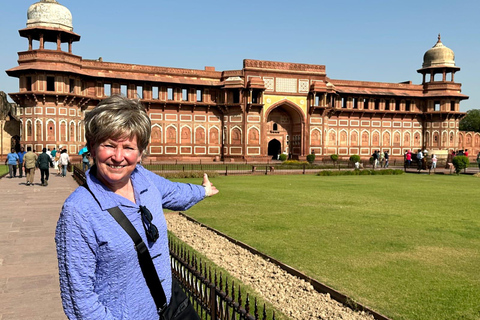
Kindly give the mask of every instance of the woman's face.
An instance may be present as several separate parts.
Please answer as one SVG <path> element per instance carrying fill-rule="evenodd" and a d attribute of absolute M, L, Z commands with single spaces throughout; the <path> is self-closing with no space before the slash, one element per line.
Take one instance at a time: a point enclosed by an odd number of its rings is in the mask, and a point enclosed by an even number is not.
<path fill-rule="evenodd" d="M 124 186 L 130 180 L 130 176 L 136 166 L 136 164 L 140 162 L 142 154 L 137 145 L 137 137 L 132 138 L 108 139 L 92 149 L 92 156 L 96 159 L 97 171 L 97 178 L 113 191 Z"/>

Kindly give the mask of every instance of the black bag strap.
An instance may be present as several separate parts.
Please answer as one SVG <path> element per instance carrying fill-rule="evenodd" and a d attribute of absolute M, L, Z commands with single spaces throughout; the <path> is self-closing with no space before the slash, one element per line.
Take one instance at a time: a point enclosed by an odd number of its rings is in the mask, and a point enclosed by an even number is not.
<path fill-rule="evenodd" d="M 167 302 L 163 287 L 157 273 L 147 247 L 135 228 L 119 207 L 117 206 L 107 210 L 132 239 L 135 245 L 140 266 L 148 287 L 156 305 L 158 314 L 161 314 L 167 306 Z M 98 200 L 90 189 L 86 183 L 81 186 L 87 189 L 98 203 Z"/>

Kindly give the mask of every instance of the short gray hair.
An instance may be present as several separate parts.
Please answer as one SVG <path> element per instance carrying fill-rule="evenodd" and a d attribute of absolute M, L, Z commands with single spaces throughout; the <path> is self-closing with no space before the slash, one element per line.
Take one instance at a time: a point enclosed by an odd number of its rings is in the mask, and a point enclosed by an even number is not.
<path fill-rule="evenodd" d="M 131 138 L 136 137 L 140 153 L 145 151 L 148 145 L 151 132 L 151 122 L 145 109 L 139 100 L 129 99 L 120 95 L 114 95 L 103 100 L 93 109 L 85 115 L 85 135 L 89 150 L 108 139 Z"/>

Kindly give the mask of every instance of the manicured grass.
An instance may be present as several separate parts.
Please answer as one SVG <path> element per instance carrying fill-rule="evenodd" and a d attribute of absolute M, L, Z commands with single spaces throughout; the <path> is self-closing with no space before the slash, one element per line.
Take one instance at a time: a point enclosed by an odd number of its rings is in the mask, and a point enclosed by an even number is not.
<path fill-rule="evenodd" d="M 9 172 L 9 168 L 8 165 L 0 165 L 0 177 L 8 173 Z"/>
<path fill-rule="evenodd" d="M 310 175 L 227 176 L 211 179 L 221 193 L 191 208 L 187 214 L 294 267 L 349 296 L 355 300 L 393 319 L 480 319 L 480 179 L 472 176 L 426 175 L 409 174 L 397 176 L 353 176 L 321 177 Z M 199 179 L 181 179 L 182 182 L 200 183 Z"/>

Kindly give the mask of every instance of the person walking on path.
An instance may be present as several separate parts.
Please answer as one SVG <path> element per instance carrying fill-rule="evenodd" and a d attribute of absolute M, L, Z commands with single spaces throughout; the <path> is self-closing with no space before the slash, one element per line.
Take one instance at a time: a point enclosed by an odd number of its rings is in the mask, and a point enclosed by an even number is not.
<path fill-rule="evenodd" d="M 389 164 L 389 152 L 387 149 L 384 153 L 385 164 L 384 168 L 388 168 Z"/>
<path fill-rule="evenodd" d="M 90 153 L 86 152 L 82 154 L 82 161 L 83 171 L 86 172 L 91 167 L 90 165 L 89 154 Z"/>
<path fill-rule="evenodd" d="M 5 161 L 6 166 L 8 163 L 9 171 L 9 178 L 17 177 L 16 176 L 16 171 L 19 160 L 19 157 L 14 148 L 12 148 L 10 153 L 6 155 L 8 156 L 7 157 Z"/>
<path fill-rule="evenodd" d="M 42 154 L 39 155 L 37 161 L 37 166 L 40 170 L 41 174 L 41 185 L 44 186 L 48 186 L 49 173 L 50 165 L 54 166 L 53 165 L 53 162 L 50 156 L 46 153 L 48 149 L 44 148 L 42 150 Z"/>
<path fill-rule="evenodd" d="M 431 167 L 434 171 L 436 168 L 437 162 L 437 158 L 435 154 L 432 154 L 432 167 Z"/>
<path fill-rule="evenodd" d="M 480 150 L 477 155 L 477 157 L 476 159 L 479 169 L 480 172 Z"/>
<path fill-rule="evenodd" d="M 26 185 L 28 186 L 32 185 L 33 186 L 36 167 L 36 164 L 38 157 L 33 151 L 32 153 L 32 149 L 29 145 L 29 147 L 27 147 L 27 152 L 24 156 L 24 163 L 26 178 Z"/>
<path fill-rule="evenodd" d="M 423 154 L 421 150 L 422 149 L 419 149 L 417 155 L 417 168 L 419 171 L 422 170 L 423 164 Z"/>
<path fill-rule="evenodd" d="M 64 310 L 69 319 L 164 319 L 163 310 L 176 310 L 180 305 L 184 307 L 181 316 L 189 309 L 189 320 L 199 319 L 187 298 L 178 299 L 174 293 L 179 285 L 173 277 L 168 246 L 167 227 L 163 209 L 186 210 L 207 197 L 219 193 L 205 174 L 202 185 L 172 182 L 145 169 L 140 163 L 148 144 L 151 132 L 151 122 L 145 109 L 138 100 L 130 100 L 117 94 L 102 101 L 85 116 L 85 137 L 95 164 L 85 174 L 86 184 L 76 189 L 64 203 L 57 225 L 55 238 L 59 265 L 60 287 Z M 159 308 L 150 291 L 143 273 L 134 242 L 112 215 L 115 209 L 121 213 L 124 223 L 129 222 L 142 240 L 136 246 L 147 250 L 152 258 L 150 278 L 157 275 L 167 303 Z"/>
<path fill-rule="evenodd" d="M 376 149 L 372 155 L 373 161 L 373 169 L 375 169 L 377 167 L 378 163 L 379 154 L 377 150 Z"/>
<path fill-rule="evenodd" d="M 26 153 L 24 149 L 24 147 L 21 147 L 20 151 L 17 153 L 19 157 L 19 167 L 18 165 L 19 173 L 19 178 L 22 178 L 23 176 L 24 158 L 24 156 Z"/>
<path fill-rule="evenodd" d="M 70 162 L 69 156 L 66 149 L 63 149 L 61 152 L 59 160 L 59 165 L 61 165 L 61 176 L 64 177 L 66 176 L 68 166 Z"/>

